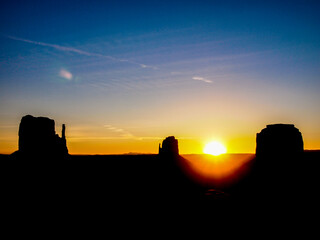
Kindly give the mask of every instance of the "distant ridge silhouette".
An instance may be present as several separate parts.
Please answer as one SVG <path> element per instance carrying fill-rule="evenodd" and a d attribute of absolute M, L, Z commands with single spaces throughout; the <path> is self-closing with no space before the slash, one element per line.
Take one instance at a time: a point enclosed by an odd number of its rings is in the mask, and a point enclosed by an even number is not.
<path fill-rule="evenodd" d="M 62 125 L 62 131 L 61 138 L 55 131 L 55 123 L 52 119 L 45 117 L 34 117 L 30 115 L 25 115 L 27 116 L 22 117 L 19 128 L 19 150 L 13 154 L 15 157 L 20 158 L 36 159 L 37 160 L 43 158 L 44 162 L 48 158 L 57 160 L 66 158 L 68 155 L 68 151 L 66 143 L 65 130 L 65 124 Z"/>

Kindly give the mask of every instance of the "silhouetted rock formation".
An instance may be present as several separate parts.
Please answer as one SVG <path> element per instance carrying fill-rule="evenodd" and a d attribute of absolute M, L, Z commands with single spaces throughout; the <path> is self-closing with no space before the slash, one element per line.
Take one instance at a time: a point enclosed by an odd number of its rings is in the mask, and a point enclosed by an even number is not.
<path fill-rule="evenodd" d="M 178 140 L 173 136 L 168 136 L 162 143 L 162 148 L 159 143 L 159 155 L 168 156 L 177 156 L 179 155 L 178 144 Z"/>
<path fill-rule="evenodd" d="M 257 133 L 256 144 L 256 157 L 274 157 L 278 156 L 283 157 L 294 157 L 301 156 L 304 150 L 303 147 L 303 141 L 302 136 L 299 130 L 295 128 L 293 124 L 276 124 L 272 125 L 268 125 L 259 133 Z"/>
<path fill-rule="evenodd" d="M 196 198 L 200 196 L 202 189 L 191 179 L 190 172 L 191 167 L 188 161 L 179 155 L 178 140 L 174 136 L 170 136 L 162 141 L 162 148 L 159 144 L 159 162 L 157 165 L 157 171 L 159 174 L 158 188 L 167 196 L 171 198 L 178 198 L 185 199 Z"/>
<path fill-rule="evenodd" d="M 62 137 L 60 138 L 55 132 L 55 124 L 54 120 L 44 117 L 34 117 L 30 115 L 25 115 L 27 116 L 22 117 L 19 128 L 19 150 L 15 153 L 18 157 L 37 158 L 41 157 L 46 158 L 65 158 L 68 154 L 68 150 L 66 145 L 65 130 L 65 124 L 62 125 Z"/>
<path fill-rule="evenodd" d="M 239 194 L 244 196 L 249 194 L 250 197 L 257 197 L 261 199 L 266 199 L 271 200 L 275 196 L 280 199 L 286 199 L 297 196 L 294 196 L 295 190 L 301 187 L 301 176 L 302 172 L 300 168 L 303 161 L 303 140 L 300 131 L 291 124 L 276 124 L 272 125 L 268 125 L 257 134 L 256 143 L 256 157 L 253 163 L 251 174 L 249 174 L 246 180 L 248 185 L 244 185 L 249 188 Z"/>

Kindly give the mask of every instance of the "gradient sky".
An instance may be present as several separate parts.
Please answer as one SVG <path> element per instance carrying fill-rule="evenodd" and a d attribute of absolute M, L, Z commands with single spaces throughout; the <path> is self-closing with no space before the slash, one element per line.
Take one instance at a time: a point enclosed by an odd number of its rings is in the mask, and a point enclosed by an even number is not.
<path fill-rule="evenodd" d="M 320 1 L 314 1 L 162 1 L 119 1 L 2 1 L 0 7 L 0 153 L 11 153 L 17 149 L 19 124 L 21 117 L 27 114 L 50 117 L 56 121 L 56 131 L 60 134 L 61 124 L 65 122 L 68 147 L 71 154 L 102 154 L 135 152 L 156 153 L 160 142 L 167 136 L 173 135 L 179 138 L 180 153 L 201 153 L 205 143 L 212 140 L 219 140 L 227 146 L 229 152 L 244 152 L 251 153 L 255 151 L 255 136 L 266 124 L 279 123 L 292 123 L 302 132 L 306 149 L 320 149 Z"/>

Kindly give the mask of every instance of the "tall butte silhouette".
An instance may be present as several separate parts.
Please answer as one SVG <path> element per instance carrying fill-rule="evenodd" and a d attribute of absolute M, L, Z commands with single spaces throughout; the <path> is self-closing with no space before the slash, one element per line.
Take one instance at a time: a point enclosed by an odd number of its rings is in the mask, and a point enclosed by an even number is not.
<path fill-rule="evenodd" d="M 274 176 L 284 176 L 288 177 L 289 175 L 292 176 L 303 159 L 304 147 L 302 135 L 300 131 L 292 124 L 275 124 L 271 125 L 267 125 L 266 128 L 262 129 L 260 133 L 257 133 L 256 140 L 256 157 L 258 166 L 266 172 L 270 174 L 277 174 Z"/>
<path fill-rule="evenodd" d="M 294 197 L 296 190 L 301 187 L 301 173 L 299 166 L 304 163 L 303 155 L 304 151 L 302 133 L 292 124 L 274 124 L 272 125 L 268 125 L 256 135 L 256 157 L 251 178 L 250 179 L 250 185 L 254 187 L 251 194 L 257 196 L 261 199 L 266 199 L 270 200 L 279 198 L 286 199 Z"/>
<path fill-rule="evenodd" d="M 162 156 L 178 156 L 179 154 L 178 141 L 174 136 L 170 136 L 165 139 L 164 139 L 162 143 L 162 148 L 159 143 L 159 155 Z"/>
<path fill-rule="evenodd" d="M 30 115 L 25 115 L 27 116 L 22 117 L 19 128 L 19 150 L 12 154 L 14 157 L 19 159 L 38 160 L 45 160 L 50 159 L 54 160 L 65 159 L 68 155 L 68 150 L 66 142 L 65 131 L 65 124 L 62 125 L 62 131 L 61 138 L 55 131 L 55 121 L 49 118 L 45 117 L 34 117 Z"/>
<path fill-rule="evenodd" d="M 256 157 L 277 157 L 279 156 L 285 160 L 294 157 L 301 156 L 304 150 L 303 145 L 303 140 L 301 132 L 292 124 L 276 124 L 272 125 L 267 125 L 267 128 L 262 129 L 260 133 L 257 133 L 256 142 Z"/>
<path fill-rule="evenodd" d="M 161 182 L 158 186 L 164 189 L 165 195 L 172 198 L 191 199 L 196 198 L 203 197 L 204 191 L 201 186 L 196 183 L 191 177 L 192 173 L 192 168 L 189 162 L 181 156 L 179 155 L 179 151 L 178 140 L 174 136 L 170 136 L 165 138 L 162 142 L 162 147 L 159 143 L 159 162 L 157 168 L 159 171 Z"/>

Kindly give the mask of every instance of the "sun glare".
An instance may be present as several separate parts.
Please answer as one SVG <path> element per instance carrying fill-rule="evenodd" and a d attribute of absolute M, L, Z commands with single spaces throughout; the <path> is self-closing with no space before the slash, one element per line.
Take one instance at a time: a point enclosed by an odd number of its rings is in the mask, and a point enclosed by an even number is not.
<path fill-rule="evenodd" d="M 209 154 L 212 155 L 217 156 L 221 154 L 223 154 L 227 152 L 225 146 L 219 142 L 213 141 L 214 142 L 210 142 L 207 144 L 206 145 L 203 151 L 205 154 Z"/>

